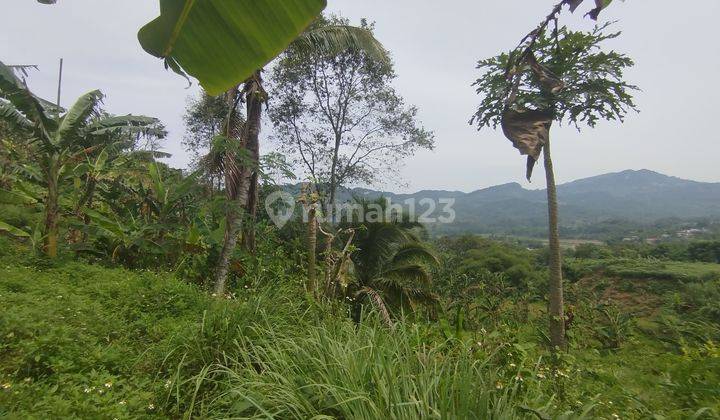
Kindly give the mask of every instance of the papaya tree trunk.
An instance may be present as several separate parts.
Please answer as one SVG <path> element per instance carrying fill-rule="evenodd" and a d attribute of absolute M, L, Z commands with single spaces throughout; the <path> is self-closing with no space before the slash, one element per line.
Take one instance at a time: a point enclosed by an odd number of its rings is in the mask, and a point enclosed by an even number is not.
<path fill-rule="evenodd" d="M 45 220 L 44 231 L 45 237 L 44 250 L 46 255 L 51 258 L 56 258 L 58 253 L 59 217 L 59 206 L 58 202 L 59 196 L 59 171 L 58 164 L 55 159 L 51 159 L 47 169 L 47 195 L 45 205 Z"/>
<path fill-rule="evenodd" d="M 308 213 L 307 249 L 308 255 L 307 260 L 308 268 L 308 292 L 312 294 L 317 299 L 317 283 L 316 260 L 317 238 L 317 226 L 316 209 L 313 205 L 310 209 Z"/>
<path fill-rule="evenodd" d="M 565 349 L 564 299 L 563 294 L 562 264 L 559 234 L 557 192 L 550 148 L 550 142 L 549 138 L 544 146 L 544 163 L 546 175 L 549 227 L 549 270 L 550 274 L 549 283 L 549 304 L 550 326 L 550 339 L 553 350 L 557 348 L 561 349 Z"/>

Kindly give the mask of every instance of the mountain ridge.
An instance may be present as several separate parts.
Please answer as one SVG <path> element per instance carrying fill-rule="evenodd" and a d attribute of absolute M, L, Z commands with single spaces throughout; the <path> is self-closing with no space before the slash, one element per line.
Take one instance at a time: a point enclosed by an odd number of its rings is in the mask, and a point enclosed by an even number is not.
<path fill-rule="evenodd" d="M 666 219 L 688 220 L 702 218 L 720 219 L 720 183 L 692 181 L 645 169 L 608 173 L 572 181 L 558 185 L 558 196 L 562 228 L 575 229 L 590 225 L 606 223 L 616 220 L 647 224 Z M 468 193 L 458 191 L 430 190 L 402 194 L 363 188 L 343 189 L 338 195 L 340 202 L 351 201 L 354 196 L 369 198 L 387 197 L 394 202 L 402 202 L 408 199 L 420 200 L 426 198 L 437 201 L 442 198 L 455 200 L 453 207 L 456 213 L 455 223 L 431 226 L 435 233 L 515 233 L 547 226 L 546 189 L 527 189 L 518 183 L 512 182 L 476 190 Z M 444 206 L 438 204 L 437 209 L 430 215 L 438 215 Z"/>

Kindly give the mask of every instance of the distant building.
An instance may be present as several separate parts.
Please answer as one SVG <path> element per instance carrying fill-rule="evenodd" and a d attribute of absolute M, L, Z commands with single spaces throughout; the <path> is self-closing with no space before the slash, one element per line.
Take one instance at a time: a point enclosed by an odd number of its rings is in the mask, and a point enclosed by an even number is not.
<path fill-rule="evenodd" d="M 706 230 L 708 229 L 699 229 L 693 228 L 691 229 L 687 229 L 677 232 L 677 237 L 684 238 L 691 238 L 701 234 L 709 232 Z"/>

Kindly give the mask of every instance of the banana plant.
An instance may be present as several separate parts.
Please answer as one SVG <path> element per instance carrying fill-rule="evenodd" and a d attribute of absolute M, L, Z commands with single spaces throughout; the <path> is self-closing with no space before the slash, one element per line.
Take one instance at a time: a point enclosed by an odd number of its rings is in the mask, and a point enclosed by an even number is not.
<path fill-rule="evenodd" d="M 116 135 L 162 135 L 161 125 L 157 119 L 143 116 L 107 116 L 98 111 L 104 95 L 97 89 L 83 95 L 65 112 L 52 108 L 44 101 L 39 100 L 15 74 L 8 66 L 0 62 L 0 118 L 35 150 L 36 162 L 40 169 L 40 178 L 46 191 L 44 231 L 45 240 L 44 249 L 47 256 L 52 258 L 57 257 L 60 210 L 59 201 L 60 189 L 64 182 L 71 178 L 72 170 L 78 163 L 99 150 Z"/>
<path fill-rule="evenodd" d="M 143 49 L 153 56 L 164 59 L 165 66 L 182 75 L 188 74 L 198 79 L 205 90 L 212 95 L 218 95 L 243 82 L 287 48 L 289 44 L 308 27 L 327 5 L 326 0 L 258 0 L 248 1 L 202 0 L 160 0 L 160 16 L 149 23 L 139 31 L 138 38 Z"/>
<path fill-rule="evenodd" d="M 4 232 L 14 237 L 21 239 L 28 240 L 32 248 L 37 251 L 41 247 L 44 237 L 42 233 L 42 227 L 40 223 L 37 223 L 34 228 L 27 227 L 21 228 L 16 227 L 4 222 L 0 221 L 0 232 Z"/>

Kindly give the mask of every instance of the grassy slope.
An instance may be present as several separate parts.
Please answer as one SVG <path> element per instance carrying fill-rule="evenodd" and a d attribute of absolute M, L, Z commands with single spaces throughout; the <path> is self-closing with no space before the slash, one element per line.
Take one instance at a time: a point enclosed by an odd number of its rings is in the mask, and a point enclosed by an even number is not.
<path fill-rule="evenodd" d="M 52 267 L 25 255 L 0 255 L 0 384 L 0 417 L 23 418 L 125 418 L 180 417 L 187 412 L 202 417 L 309 418 L 322 415 L 340 418 L 486 418 L 492 413 L 498 418 L 536 418 L 521 406 L 533 407 L 555 416 L 572 409 L 574 418 L 594 404 L 593 415 L 608 418 L 618 412 L 625 418 L 643 418 L 655 412 L 682 419 L 704 406 L 718 407 L 716 390 L 718 359 L 708 360 L 707 353 L 682 355 L 655 337 L 656 328 L 635 338 L 619 352 L 600 352 L 588 348 L 569 355 L 566 384 L 569 401 L 564 407 L 554 409 L 548 369 L 538 362 L 541 353 L 527 343 L 534 341 L 535 325 L 474 337 L 463 343 L 444 340 L 436 327 L 402 323 L 393 331 L 370 324 L 358 330 L 343 317 L 319 311 L 283 285 L 251 289 L 236 301 L 218 301 L 166 275 L 104 268 L 76 262 L 61 262 Z"/>
<path fill-rule="evenodd" d="M 11 265 L 12 261 L 3 259 L 0 269 L 0 306 L 4 308 L 0 317 L 0 380 L 7 389 L 0 393 L 0 412 L 12 413 L 18 417 L 35 416 L 39 418 L 77 416 L 85 418 L 102 417 L 124 417 L 131 413 L 153 415 L 166 380 L 153 364 L 159 357 L 157 344 L 170 339 L 184 323 L 192 323 L 209 303 L 206 298 L 189 287 L 167 278 L 149 273 L 134 273 L 71 262 L 41 270 Z"/>

